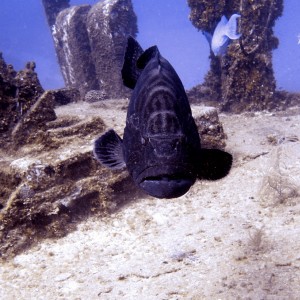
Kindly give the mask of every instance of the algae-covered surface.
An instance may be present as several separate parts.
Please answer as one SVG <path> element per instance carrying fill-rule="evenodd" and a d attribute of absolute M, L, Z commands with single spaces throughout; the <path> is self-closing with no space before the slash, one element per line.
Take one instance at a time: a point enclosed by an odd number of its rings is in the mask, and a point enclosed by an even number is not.
<path fill-rule="evenodd" d="M 43 239 L 15 257 L 2 262 L 0 270 L 1 299 L 236 299 L 299 299 L 300 295 L 300 196 L 300 147 L 299 140 L 300 118 L 298 108 L 291 108 L 283 112 L 269 113 L 263 112 L 234 115 L 221 114 L 220 118 L 228 138 L 226 150 L 234 155 L 234 164 L 230 174 L 223 179 L 215 182 L 198 181 L 185 196 L 175 199 L 157 199 L 137 193 L 129 183 L 118 186 L 118 201 L 114 200 L 114 206 L 106 216 L 92 214 L 77 223 L 77 227 L 61 238 Z M 115 127 L 120 132 L 124 123 L 125 111 L 113 101 L 102 103 L 98 109 L 108 127 Z M 56 113 L 63 116 L 63 108 L 71 114 L 77 114 L 81 106 L 73 105 L 61 107 Z M 192 106 L 194 112 L 198 106 Z"/>
<path fill-rule="evenodd" d="M 122 137 L 128 103 L 127 99 L 113 99 L 95 103 L 79 102 L 57 107 L 50 110 L 56 119 L 44 123 L 42 129 L 33 125 L 40 122 L 33 122 L 29 116 L 44 116 L 38 113 L 37 107 L 43 107 L 57 97 L 58 93 L 49 91 L 42 96 L 28 113 L 17 125 L 13 132 L 19 132 L 13 139 L 21 142 L 13 150 L 9 148 L 17 143 L 9 143 L 1 150 L 0 189 L 0 259 L 9 259 L 22 251 L 32 246 L 42 239 L 60 237 L 75 229 L 77 223 L 91 215 L 103 216 L 139 193 L 126 172 L 114 172 L 100 165 L 93 156 L 93 143 L 96 138 L 109 128 L 114 128 Z M 226 135 L 215 108 L 202 106 L 195 106 L 193 110 L 196 123 L 202 138 L 202 146 L 223 149 L 226 145 Z M 126 185 L 126 192 L 122 190 Z"/>

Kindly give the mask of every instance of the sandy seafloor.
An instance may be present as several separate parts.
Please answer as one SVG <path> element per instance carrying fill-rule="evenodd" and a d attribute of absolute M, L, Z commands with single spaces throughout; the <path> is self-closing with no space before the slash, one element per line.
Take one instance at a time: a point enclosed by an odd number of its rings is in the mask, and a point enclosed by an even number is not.
<path fill-rule="evenodd" d="M 54 240 L 45 240 L 9 261 L 1 264 L 0 273 L 0 299 L 207 299 L 300 299 L 300 116 L 299 109 L 290 109 L 283 113 L 262 113 L 235 115 L 219 115 L 228 136 L 227 149 L 234 157 L 234 164 L 229 176 L 217 182 L 198 181 L 185 196 L 175 199 L 157 199 L 147 196 L 132 200 L 105 218 L 91 217 L 77 225 L 77 230 L 62 238 Z M 111 125 L 120 124 L 118 117 L 124 119 L 124 113 L 115 115 Z"/>

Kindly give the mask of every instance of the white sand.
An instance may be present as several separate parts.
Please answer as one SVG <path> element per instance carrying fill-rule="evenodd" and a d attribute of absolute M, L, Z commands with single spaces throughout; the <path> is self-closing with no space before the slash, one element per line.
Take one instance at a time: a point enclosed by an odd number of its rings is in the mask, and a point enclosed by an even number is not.
<path fill-rule="evenodd" d="M 1 265 L 0 274 L 0 299 L 7 299 L 170 299 L 300 299 L 300 144 L 298 140 L 300 129 L 300 115 L 291 110 L 283 116 L 264 113 L 227 116 L 220 115 L 228 136 L 227 150 L 234 155 L 234 165 L 228 177 L 216 182 L 197 182 L 186 195 L 176 199 L 165 200 L 148 197 L 133 200 L 108 217 L 100 219 L 93 217 L 79 224 L 76 231 L 61 239 L 44 241 L 8 262 Z M 114 115 L 114 122 L 118 124 L 118 115 Z M 124 111 L 120 117 L 124 118 Z"/>

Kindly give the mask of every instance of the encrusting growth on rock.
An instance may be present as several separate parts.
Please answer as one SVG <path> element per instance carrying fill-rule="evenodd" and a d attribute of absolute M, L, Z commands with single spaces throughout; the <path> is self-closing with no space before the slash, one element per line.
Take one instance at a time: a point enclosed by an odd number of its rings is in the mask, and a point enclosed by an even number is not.
<path fill-rule="evenodd" d="M 241 15 L 238 26 L 238 30 L 241 34 L 240 38 L 229 45 L 226 54 L 223 56 L 210 55 L 210 69 L 205 78 L 204 86 L 207 87 L 206 93 L 206 97 L 214 101 L 224 111 L 236 112 L 237 113 L 244 111 L 254 111 L 268 109 L 275 109 L 281 104 L 277 102 L 276 85 L 272 63 L 272 51 L 278 47 L 278 40 L 273 33 L 273 29 L 276 19 L 281 16 L 283 9 L 283 0 L 276 1 L 272 0 L 264 1 L 263 2 L 258 0 L 250 1 L 239 0 L 229 1 L 188 0 L 188 4 L 191 9 L 190 15 L 190 19 L 194 26 L 200 30 L 212 34 L 217 24 L 223 15 L 229 17 L 233 14 L 237 13 Z"/>

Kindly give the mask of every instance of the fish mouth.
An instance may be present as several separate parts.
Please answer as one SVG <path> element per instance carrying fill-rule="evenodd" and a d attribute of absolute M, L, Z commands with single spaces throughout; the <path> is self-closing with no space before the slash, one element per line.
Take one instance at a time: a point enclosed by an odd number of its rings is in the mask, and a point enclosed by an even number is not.
<path fill-rule="evenodd" d="M 143 190 L 148 194 L 154 197 L 159 198 L 176 198 L 181 196 L 185 194 L 195 182 L 197 176 L 193 176 L 190 172 L 183 171 L 185 172 L 174 172 L 176 173 L 171 172 L 155 173 L 155 168 L 152 167 L 144 171 L 144 175 L 138 182 L 139 187 Z"/>
<path fill-rule="evenodd" d="M 190 188 L 194 184 L 195 180 L 188 178 L 183 178 L 177 179 L 171 178 L 167 176 L 160 176 L 154 177 L 145 178 L 139 185 L 146 193 L 154 197 L 159 198 L 176 198 L 181 196 L 185 194 Z"/>

